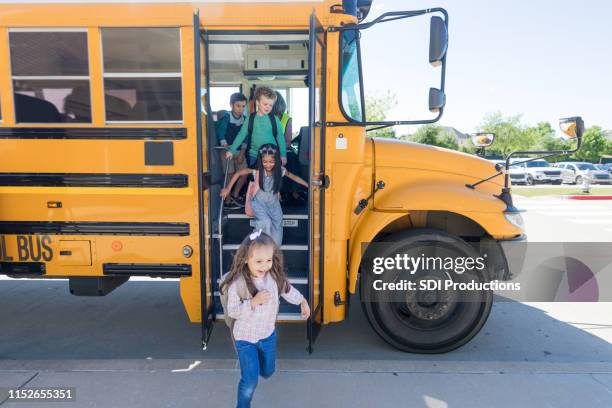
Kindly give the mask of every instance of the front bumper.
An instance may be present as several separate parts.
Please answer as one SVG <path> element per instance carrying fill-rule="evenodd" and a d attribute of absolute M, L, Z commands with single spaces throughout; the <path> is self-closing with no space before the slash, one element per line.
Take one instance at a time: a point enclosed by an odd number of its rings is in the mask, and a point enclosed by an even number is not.
<path fill-rule="evenodd" d="M 508 240 L 499 240 L 497 241 L 501 247 L 504 258 L 505 268 L 504 266 L 505 271 L 504 276 L 500 279 L 504 281 L 515 279 L 518 276 L 522 268 L 527 246 L 527 234 L 522 234 L 521 236 Z"/>
<path fill-rule="evenodd" d="M 520 184 L 526 184 L 527 182 L 527 178 L 525 175 L 515 176 L 511 175 L 510 178 L 510 180 L 513 185 Z"/>
<path fill-rule="evenodd" d="M 549 182 L 550 183 L 559 182 L 559 184 L 562 180 L 561 176 L 557 176 L 539 175 L 532 175 L 533 179 L 538 182 L 545 183 Z"/>

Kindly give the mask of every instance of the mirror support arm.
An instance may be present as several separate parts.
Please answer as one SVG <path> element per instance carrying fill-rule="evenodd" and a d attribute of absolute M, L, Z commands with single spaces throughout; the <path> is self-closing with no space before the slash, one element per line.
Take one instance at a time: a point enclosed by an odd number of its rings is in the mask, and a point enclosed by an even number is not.
<path fill-rule="evenodd" d="M 564 155 L 571 154 L 579 150 L 581 145 L 581 138 L 578 138 L 577 146 L 571 150 L 547 151 L 516 151 L 511 153 L 506 157 L 506 161 L 505 168 L 508 169 L 510 167 L 530 162 L 537 160 L 560 155 Z M 526 160 L 510 164 L 509 160 L 512 156 L 518 154 L 544 154 L 544 156 L 540 156 L 536 157 Z M 499 171 L 499 172 L 488 178 L 484 179 L 472 184 L 466 184 L 466 187 L 473 189 L 477 186 L 498 176 L 504 173 L 503 171 Z M 506 170 L 505 177 L 504 190 L 509 188 L 509 174 Z"/>
<path fill-rule="evenodd" d="M 506 158 L 506 168 L 507 170 L 510 166 L 514 166 L 534 161 L 539 159 L 543 159 L 555 156 L 572 154 L 580 149 L 581 145 L 581 137 L 577 139 L 577 144 L 575 148 L 570 150 L 548 151 L 516 151 L 509 154 Z M 518 154 L 525 155 L 534 155 L 532 154 L 545 155 L 536 157 L 523 161 L 510 164 L 510 158 L 513 156 Z M 505 175 L 504 189 L 509 189 L 509 176 L 507 171 Z"/>
<path fill-rule="evenodd" d="M 386 128 L 393 126 L 394 125 L 387 124 L 389 125 L 384 125 L 368 128 L 365 129 L 366 133 L 372 131 L 374 131 Z"/>
<path fill-rule="evenodd" d="M 441 109 L 437 116 L 433 119 L 412 121 L 364 121 L 330 122 L 326 122 L 326 127 L 349 126 L 380 126 L 384 127 L 406 125 L 410 125 L 429 124 L 437 122 L 441 117 L 444 111 Z"/>
<path fill-rule="evenodd" d="M 401 19 L 415 17 L 417 16 L 439 12 L 443 14 L 445 18 L 445 21 L 448 21 L 448 14 L 446 10 L 442 8 L 429 8 L 431 9 L 426 9 L 411 11 L 397 11 L 384 13 L 375 19 L 367 23 L 357 24 L 348 24 L 336 27 L 329 27 L 328 31 L 333 32 L 351 30 L 365 30 L 379 23 L 389 22 Z"/>

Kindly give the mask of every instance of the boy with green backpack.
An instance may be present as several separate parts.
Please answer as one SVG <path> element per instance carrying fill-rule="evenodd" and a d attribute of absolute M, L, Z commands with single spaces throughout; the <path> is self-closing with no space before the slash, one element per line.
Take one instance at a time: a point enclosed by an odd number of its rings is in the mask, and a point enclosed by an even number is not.
<path fill-rule="evenodd" d="M 257 159 L 257 153 L 260 147 L 265 144 L 274 144 L 278 146 L 280 150 L 282 166 L 286 164 L 286 144 L 285 139 L 281 132 L 282 127 L 279 118 L 273 115 L 272 109 L 276 100 L 276 94 L 270 87 L 258 87 L 255 92 L 256 113 L 250 113 L 247 123 L 243 125 L 231 146 L 230 146 L 225 158 L 230 159 L 237 154 L 241 145 L 246 139 L 247 147 L 247 163 L 249 167 L 254 167 Z"/>

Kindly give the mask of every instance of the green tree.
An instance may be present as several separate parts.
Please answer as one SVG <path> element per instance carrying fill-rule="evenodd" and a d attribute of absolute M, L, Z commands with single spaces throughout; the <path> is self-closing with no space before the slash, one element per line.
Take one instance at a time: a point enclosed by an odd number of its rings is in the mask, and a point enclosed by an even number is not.
<path fill-rule="evenodd" d="M 458 150 L 464 153 L 473 155 L 476 154 L 477 150 L 474 146 L 466 145 L 460 145 Z M 487 152 L 487 158 L 489 154 Z"/>
<path fill-rule="evenodd" d="M 491 146 L 487 148 L 487 152 L 498 154 L 504 156 L 514 151 L 531 149 L 534 145 L 533 134 L 526 132 L 520 122 L 520 115 L 504 117 L 500 111 L 487 114 L 479 127 L 479 131 L 496 133 L 496 137 L 494 142 Z"/>
<path fill-rule="evenodd" d="M 370 94 L 366 96 L 366 117 L 368 121 L 383 121 L 387 120 L 387 115 L 390 110 L 397 106 L 398 102 L 396 95 L 390 91 L 387 92 Z M 395 130 L 392 126 L 380 129 L 366 132 L 369 137 L 382 137 L 395 138 Z M 374 126 L 370 128 L 377 128 Z"/>
<path fill-rule="evenodd" d="M 456 138 L 454 134 L 447 130 L 441 129 L 438 135 L 438 144 L 435 145 L 445 148 L 455 150 L 459 150 L 459 145 Z"/>
<path fill-rule="evenodd" d="M 528 135 L 529 140 L 533 141 L 533 150 L 551 151 L 566 150 L 571 148 L 570 144 L 565 140 L 556 136 L 555 131 L 549 122 L 540 122 L 535 126 L 526 128 L 525 131 Z M 555 162 L 565 160 L 567 156 L 554 156 L 546 159 L 550 162 Z"/>
<path fill-rule="evenodd" d="M 598 126 L 594 126 L 587 129 L 584 133 L 582 143 L 580 150 L 572 155 L 572 157 L 578 160 L 593 162 L 597 163 L 603 154 L 610 154 L 609 142 L 606 137 L 606 135 L 602 128 Z"/>
<path fill-rule="evenodd" d="M 412 135 L 408 137 L 409 140 L 418 143 L 442 147 L 454 150 L 458 150 L 459 146 L 454 134 L 453 134 L 447 130 L 435 125 L 425 125 L 420 128 Z"/>
<path fill-rule="evenodd" d="M 549 122 L 541 122 L 537 124 L 537 125 L 525 128 L 524 131 L 526 133 L 527 139 L 531 141 L 536 149 L 540 149 L 544 147 L 544 144 L 548 142 L 551 139 L 555 139 L 555 131 Z"/>

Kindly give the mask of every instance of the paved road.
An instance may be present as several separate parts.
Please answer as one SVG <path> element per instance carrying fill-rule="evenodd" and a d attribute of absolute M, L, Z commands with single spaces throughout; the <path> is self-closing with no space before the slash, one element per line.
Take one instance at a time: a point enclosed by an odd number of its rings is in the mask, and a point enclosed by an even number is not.
<path fill-rule="evenodd" d="M 256 394 L 255 406 L 284 407 L 413 407 L 447 408 L 452 407 L 576 407 L 612 407 L 612 308 L 610 303 L 496 303 L 487 324 L 476 338 L 463 348 L 447 354 L 430 356 L 401 353 L 388 346 L 371 331 L 355 298 L 347 322 L 324 327 L 312 356 L 306 353 L 305 328 L 296 324 L 279 326 L 278 374 L 262 383 Z M 179 298 L 177 281 L 130 281 L 105 298 L 79 298 L 68 295 L 66 281 L 23 281 L 0 279 L 0 387 L 31 386 L 76 386 L 77 403 L 32 405 L 36 407 L 231 407 L 238 372 L 227 330 L 222 324 L 217 325 L 207 352 L 199 351 L 199 326 L 188 323 Z M 516 204 L 528 210 L 525 214 L 531 240 L 582 238 L 586 240 L 612 240 L 612 232 L 584 220 L 605 218 L 612 209 L 610 203 L 544 199 L 519 199 Z M 23 407 L 28 405 L 5 401 L 0 407 Z"/>
<path fill-rule="evenodd" d="M 524 217 L 530 242 L 612 242 L 612 200 L 592 200 L 594 201 L 565 199 L 553 197 L 540 197 L 528 198 L 517 196 L 515 200 L 515 206 L 525 210 Z"/>

